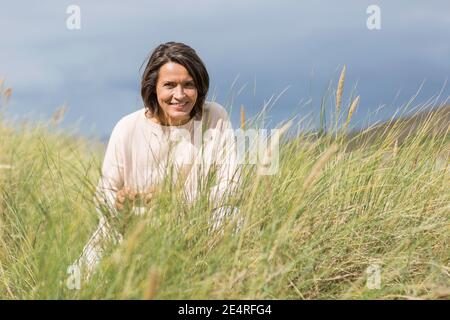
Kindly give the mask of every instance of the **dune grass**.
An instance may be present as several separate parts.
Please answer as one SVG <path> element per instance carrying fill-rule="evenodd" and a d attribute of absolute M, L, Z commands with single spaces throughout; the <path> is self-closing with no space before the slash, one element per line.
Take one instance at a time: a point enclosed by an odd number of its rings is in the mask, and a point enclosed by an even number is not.
<path fill-rule="evenodd" d="M 239 207 L 244 222 L 240 232 L 234 233 L 234 219 L 225 225 L 223 232 L 210 232 L 208 221 L 211 211 L 202 197 L 193 208 L 187 208 L 177 196 L 165 189 L 158 192 L 147 213 L 130 225 L 121 244 L 110 248 L 90 281 L 82 281 L 80 290 L 68 289 L 68 267 L 79 255 L 84 245 L 97 226 L 97 216 L 92 199 L 98 178 L 104 149 L 100 143 L 72 137 L 52 129 L 53 123 L 14 128 L 0 114 L 0 292 L 1 299 L 339 299 L 450 298 L 450 252 L 449 131 L 442 135 L 429 135 L 433 128 L 433 119 L 424 123 L 400 143 L 396 142 L 396 132 L 401 129 L 394 126 L 361 148 L 348 150 L 349 140 L 343 135 L 323 134 L 312 141 L 303 135 L 284 141 L 280 147 L 280 169 L 277 175 L 257 176 L 255 166 L 246 166 L 241 193 L 230 202 Z M 369 287 L 370 267 L 380 271 L 380 287 Z"/>

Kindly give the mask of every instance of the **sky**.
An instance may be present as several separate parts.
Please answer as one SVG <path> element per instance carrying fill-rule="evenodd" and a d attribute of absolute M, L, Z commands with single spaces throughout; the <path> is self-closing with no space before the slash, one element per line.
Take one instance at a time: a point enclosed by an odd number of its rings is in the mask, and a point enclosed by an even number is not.
<path fill-rule="evenodd" d="M 248 118 L 258 114 L 265 103 L 279 97 L 268 112 L 266 126 L 272 128 L 284 120 L 294 117 L 311 119 L 311 125 L 317 125 L 322 97 L 328 96 L 327 111 L 332 112 L 333 92 L 326 94 L 330 81 L 335 85 L 344 64 L 347 70 L 343 101 L 344 111 L 354 95 L 360 95 L 361 102 L 351 124 L 355 129 L 388 119 L 420 89 L 413 105 L 420 105 L 435 98 L 437 103 L 444 101 L 450 96 L 449 86 L 446 82 L 450 73 L 450 0 L 413 1 L 405 0 L 373 0 L 257 1 L 253 0 L 141 1 L 96 0 L 46 1 L 0 0 L 0 76 L 14 92 L 5 113 L 11 119 L 47 120 L 63 103 L 69 107 L 62 127 L 78 126 L 80 135 L 107 138 L 120 118 L 143 107 L 140 92 L 140 66 L 158 44 L 169 41 L 184 42 L 195 49 L 207 67 L 211 81 L 209 98 L 229 109 L 234 126 L 239 126 L 239 109 L 243 104 Z M 66 11 L 71 4 L 80 8 L 80 29 L 69 29 L 66 22 L 72 15 Z M 368 29 L 367 21 L 373 22 L 374 14 L 366 11 L 372 4 L 379 8 L 379 29 Z"/>

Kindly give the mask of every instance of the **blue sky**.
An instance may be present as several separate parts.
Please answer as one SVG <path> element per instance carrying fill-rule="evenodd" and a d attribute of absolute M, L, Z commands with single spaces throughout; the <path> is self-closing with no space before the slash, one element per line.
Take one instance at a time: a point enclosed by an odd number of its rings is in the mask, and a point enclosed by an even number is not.
<path fill-rule="evenodd" d="M 211 77 L 210 97 L 229 108 L 232 100 L 232 117 L 234 124 L 238 124 L 240 106 L 244 105 L 248 115 L 255 115 L 269 98 L 289 88 L 271 109 L 267 124 L 270 128 L 288 117 L 312 115 L 318 120 L 320 101 L 330 80 L 336 81 L 343 65 L 348 66 L 344 102 L 348 102 L 353 87 L 361 97 L 361 104 L 352 123 L 356 127 L 392 116 L 396 108 L 408 101 L 425 81 L 421 91 L 416 100 L 417 105 L 438 94 L 442 88 L 441 101 L 450 96 L 449 84 L 443 87 L 450 73 L 450 4 L 449 0 L 411 1 L 320 0 L 312 1 L 208 1 L 204 0 L 192 1 L 8 1 L 0 2 L 0 75 L 14 91 L 8 110 L 8 117 L 49 118 L 55 110 L 65 102 L 70 109 L 62 126 L 70 126 L 77 122 L 81 134 L 107 137 L 115 124 L 121 117 L 141 107 L 142 103 L 139 92 L 139 68 L 149 53 L 161 42 L 174 41 L 184 42 L 194 48 L 205 62 Z M 78 5 L 81 10 L 81 30 L 69 30 L 66 26 L 67 15 L 66 10 L 69 5 Z M 365 24 L 369 16 L 365 11 L 369 5 L 379 5 L 381 12 L 381 30 L 369 30 Z"/>

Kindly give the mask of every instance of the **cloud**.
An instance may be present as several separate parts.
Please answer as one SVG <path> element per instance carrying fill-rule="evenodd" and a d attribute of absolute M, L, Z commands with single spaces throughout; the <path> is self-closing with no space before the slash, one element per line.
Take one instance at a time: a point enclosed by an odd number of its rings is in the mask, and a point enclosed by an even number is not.
<path fill-rule="evenodd" d="M 241 75 L 240 85 L 257 77 L 257 97 L 244 93 L 240 102 L 257 106 L 266 98 L 292 84 L 283 103 L 293 105 L 306 95 L 312 69 L 318 98 L 329 80 L 344 63 L 348 66 L 349 80 L 359 81 L 358 86 L 363 94 L 360 112 L 364 111 L 364 104 L 374 105 L 393 96 L 400 89 L 411 93 L 425 77 L 431 82 L 429 92 L 439 91 L 438 83 L 450 73 L 448 58 L 450 51 L 450 22 L 447 16 L 450 6 L 448 1 L 430 1 L 426 2 L 350 0 L 337 2 L 332 0 L 304 1 L 205 1 L 128 1 L 83 1 L 34 2 L 18 1 L 3 2 L 0 11 L 0 26 L 2 42 L 0 53 L 0 72 L 14 88 L 15 103 L 22 105 L 17 111 L 34 110 L 49 113 L 65 101 L 69 104 L 69 119 L 85 118 L 85 129 L 95 124 L 100 134 L 107 134 L 121 116 L 139 107 L 139 67 L 149 52 L 159 43 L 171 40 L 186 42 L 195 48 L 207 65 L 221 102 L 225 101 L 229 87 L 237 74 Z M 379 4 L 382 16 L 382 30 L 370 32 L 366 27 L 368 4 Z M 71 3 L 81 7 L 81 30 L 71 31 L 66 28 L 66 9 Z M 283 116 L 290 111 L 282 109 L 277 115 Z"/>

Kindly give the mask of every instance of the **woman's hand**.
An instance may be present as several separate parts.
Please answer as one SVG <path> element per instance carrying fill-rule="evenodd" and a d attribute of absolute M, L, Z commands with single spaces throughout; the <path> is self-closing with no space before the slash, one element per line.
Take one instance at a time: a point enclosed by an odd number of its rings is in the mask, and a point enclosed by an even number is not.
<path fill-rule="evenodd" d="M 126 187 L 117 192 L 116 197 L 115 206 L 117 210 L 122 211 L 127 207 L 131 207 L 131 208 L 139 206 L 149 206 L 155 192 L 155 187 L 150 187 L 146 192 L 142 193 L 138 193 L 130 188 Z"/>
<path fill-rule="evenodd" d="M 133 202 L 135 200 L 137 193 L 127 187 L 125 187 L 117 192 L 116 197 L 115 206 L 117 210 L 121 211 L 125 209 L 125 207 L 129 202 Z"/>

